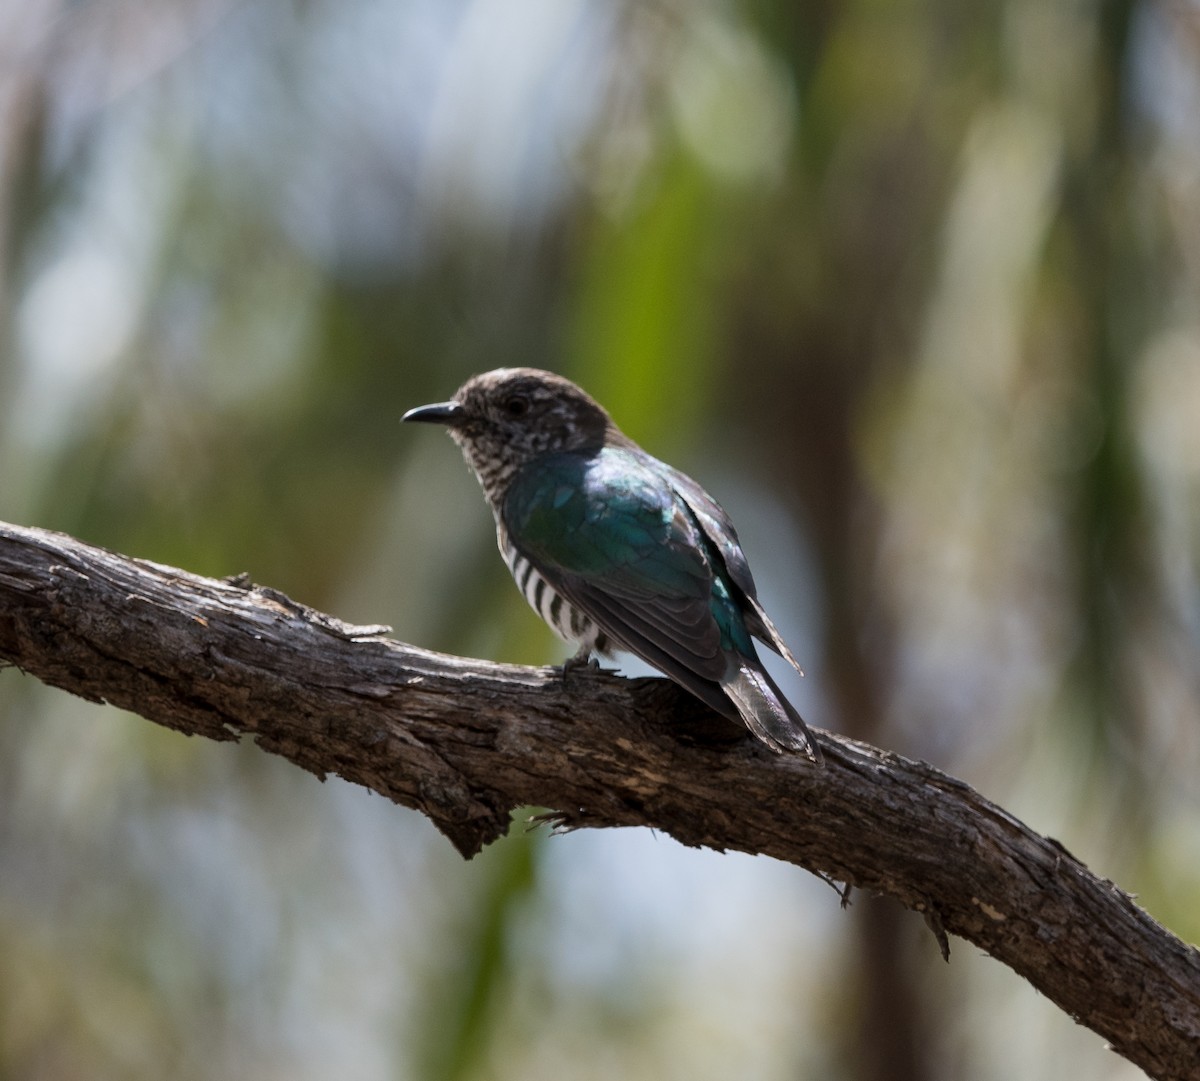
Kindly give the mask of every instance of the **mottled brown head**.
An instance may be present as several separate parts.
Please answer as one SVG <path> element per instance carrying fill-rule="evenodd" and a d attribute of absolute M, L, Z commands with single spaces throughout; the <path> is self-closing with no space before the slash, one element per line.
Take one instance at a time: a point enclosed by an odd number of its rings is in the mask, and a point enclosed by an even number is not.
<path fill-rule="evenodd" d="M 479 479 L 490 501 L 501 498 L 509 480 L 523 465 L 542 454 L 563 451 L 588 452 L 623 438 L 601 406 L 577 385 L 554 373 L 532 368 L 497 369 L 473 377 L 461 386 L 451 401 L 409 410 L 402 420 L 441 423 L 447 427 Z"/>

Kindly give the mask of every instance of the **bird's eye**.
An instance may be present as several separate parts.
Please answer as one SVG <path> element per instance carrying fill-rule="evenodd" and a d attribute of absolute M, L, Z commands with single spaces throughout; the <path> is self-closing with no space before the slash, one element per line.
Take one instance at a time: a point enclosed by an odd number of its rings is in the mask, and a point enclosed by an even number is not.
<path fill-rule="evenodd" d="M 523 416 L 527 413 L 529 406 L 529 401 L 524 395 L 514 394 L 505 399 L 502 404 L 503 411 L 509 418 L 518 418 Z"/>

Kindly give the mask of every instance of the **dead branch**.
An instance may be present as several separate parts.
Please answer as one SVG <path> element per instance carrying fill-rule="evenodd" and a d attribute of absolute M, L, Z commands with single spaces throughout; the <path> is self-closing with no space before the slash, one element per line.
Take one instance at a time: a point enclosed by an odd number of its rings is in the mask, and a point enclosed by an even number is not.
<path fill-rule="evenodd" d="M 1154 921 L 1115 885 L 1094 875 L 1057 842 L 1039 835 L 965 785 L 925 764 L 827 734 L 820 737 L 827 767 L 817 770 L 800 756 L 774 756 L 663 679 L 628 680 L 586 668 L 569 674 L 433 654 L 386 638 L 386 628 L 353 627 L 241 579 L 218 581 L 115 554 L 48 531 L 0 525 L 0 660 L 87 700 L 107 701 L 186 734 L 233 741 L 247 734 L 260 746 L 320 776 L 333 772 L 427 815 L 466 857 L 505 833 L 514 807 L 550 807 L 560 828 L 649 825 L 693 846 L 767 854 L 861 889 L 886 894 L 924 914 L 944 945 L 948 933 L 968 940 L 1010 967 L 1155 1079 L 1200 1078 L 1200 954 Z"/>

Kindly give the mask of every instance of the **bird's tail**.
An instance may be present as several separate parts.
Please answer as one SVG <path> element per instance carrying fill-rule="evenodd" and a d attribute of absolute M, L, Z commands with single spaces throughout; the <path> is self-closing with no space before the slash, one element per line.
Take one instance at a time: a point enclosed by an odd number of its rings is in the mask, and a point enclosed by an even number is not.
<path fill-rule="evenodd" d="M 743 663 L 731 677 L 722 683 L 722 689 L 732 701 L 745 724 L 756 737 L 776 752 L 793 751 L 805 752 L 818 766 L 823 763 L 822 753 L 806 724 L 766 671 Z"/>

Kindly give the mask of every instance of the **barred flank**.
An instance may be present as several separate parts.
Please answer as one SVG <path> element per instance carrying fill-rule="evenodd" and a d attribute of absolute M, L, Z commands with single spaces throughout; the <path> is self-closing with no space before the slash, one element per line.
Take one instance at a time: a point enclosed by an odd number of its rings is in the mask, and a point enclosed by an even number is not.
<path fill-rule="evenodd" d="M 500 547 L 505 560 L 515 581 L 529 604 L 560 637 L 569 642 L 587 646 L 590 651 L 605 652 L 608 647 L 604 634 L 591 618 L 568 603 L 535 568 L 531 562 L 502 536 Z"/>

